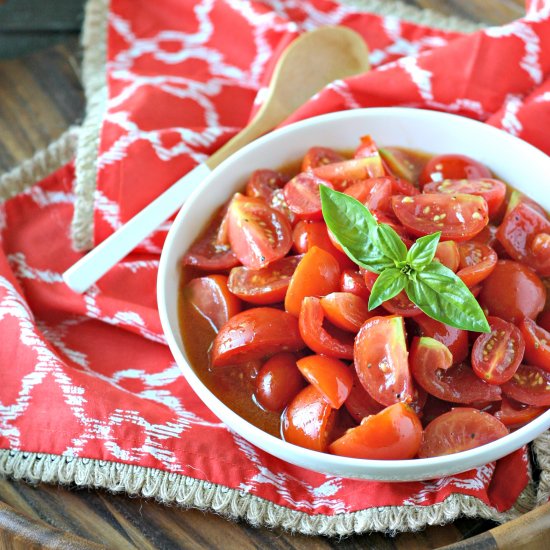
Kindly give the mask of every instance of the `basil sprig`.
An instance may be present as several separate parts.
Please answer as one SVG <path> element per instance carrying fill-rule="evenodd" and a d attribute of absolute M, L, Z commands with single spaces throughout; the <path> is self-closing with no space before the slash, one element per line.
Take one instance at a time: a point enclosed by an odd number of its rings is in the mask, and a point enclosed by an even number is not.
<path fill-rule="evenodd" d="M 347 255 L 360 266 L 379 275 L 372 288 L 368 305 L 370 310 L 395 296 L 404 290 L 411 301 L 430 317 L 456 328 L 478 332 L 490 332 L 489 324 L 479 304 L 468 288 L 455 273 L 434 259 L 441 233 L 437 232 L 417 239 L 409 251 L 393 227 L 383 223 L 378 224 L 366 206 L 350 196 L 321 185 L 320 190 L 323 216 L 327 225 Z"/>

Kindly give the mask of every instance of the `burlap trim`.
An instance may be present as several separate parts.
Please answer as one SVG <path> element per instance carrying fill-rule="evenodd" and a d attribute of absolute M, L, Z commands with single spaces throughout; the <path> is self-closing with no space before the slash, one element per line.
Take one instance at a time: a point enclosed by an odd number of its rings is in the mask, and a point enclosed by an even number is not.
<path fill-rule="evenodd" d="M 373 531 L 392 533 L 404 531 L 416 531 L 428 525 L 439 525 L 451 522 L 461 516 L 486 518 L 502 523 L 517 517 L 533 508 L 535 501 L 535 491 L 532 483 L 524 490 L 513 507 L 506 512 L 498 512 L 475 497 L 460 495 L 451 495 L 442 503 L 426 507 L 412 506 L 388 506 L 335 515 L 311 515 L 301 512 L 297 512 L 244 492 L 181 475 L 143 467 L 83 458 L 71 458 L 58 455 L 7 450 L 0 450 L 0 473 L 16 479 L 32 483 L 73 484 L 80 487 L 99 488 L 154 499 L 164 504 L 176 504 L 183 507 L 191 507 L 214 512 L 233 520 L 243 519 L 255 526 L 280 527 L 292 531 L 312 535 L 340 536 Z"/>
<path fill-rule="evenodd" d="M 87 109 L 83 124 L 76 156 L 76 200 L 71 232 L 73 245 L 76 250 L 89 250 L 93 245 L 93 216 L 94 192 L 96 188 L 97 168 L 96 164 L 98 153 L 101 125 L 107 107 L 106 44 L 108 9 L 108 0 L 88 0 L 82 39 L 84 51 L 83 64 L 83 82 L 87 103 Z M 430 10 L 407 5 L 398 0 L 341 0 L 342 4 L 382 15 L 392 15 L 404 20 L 445 30 L 452 30 L 464 32 L 473 32 L 483 26 L 455 16 L 446 16 Z"/>
<path fill-rule="evenodd" d="M 550 500 L 550 431 L 546 431 L 533 442 L 533 447 L 532 447 L 540 472 L 540 476 L 537 491 L 537 505 L 542 505 Z"/>

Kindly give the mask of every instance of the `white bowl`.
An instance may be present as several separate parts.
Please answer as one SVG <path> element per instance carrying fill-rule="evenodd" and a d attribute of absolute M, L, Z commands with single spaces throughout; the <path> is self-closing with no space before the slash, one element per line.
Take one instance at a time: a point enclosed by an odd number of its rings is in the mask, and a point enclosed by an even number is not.
<path fill-rule="evenodd" d="M 304 155 L 309 147 L 319 145 L 347 150 L 357 146 L 360 136 L 369 133 L 379 144 L 413 148 L 432 153 L 458 153 L 468 155 L 487 165 L 499 177 L 539 202 L 545 209 L 550 210 L 550 193 L 545 192 L 550 166 L 550 157 L 526 143 L 496 128 L 458 116 L 416 109 L 396 108 L 375 108 L 340 112 L 309 119 L 281 129 L 257 140 L 229 158 L 211 173 L 187 201 L 175 220 L 168 235 L 161 255 L 157 288 L 158 305 L 163 329 L 174 357 L 190 385 L 210 409 L 228 426 L 247 440 L 269 453 L 291 463 L 323 473 L 354 478 L 395 481 L 432 479 L 465 471 L 503 457 L 531 441 L 550 426 L 550 410 L 515 432 L 484 446 L 456 454 L 426 459 L 385 461 L 348 458 L 313 451 L 290 444 L 270 435 L 241 418 L 210 392 L 189 365 L 180 334 L 177 303 L 180 273 L 180 259 L 198 235 L 213 212 L 235 192 L 242 188 L 251 172 L 260 168 L 277 168 Z"/>

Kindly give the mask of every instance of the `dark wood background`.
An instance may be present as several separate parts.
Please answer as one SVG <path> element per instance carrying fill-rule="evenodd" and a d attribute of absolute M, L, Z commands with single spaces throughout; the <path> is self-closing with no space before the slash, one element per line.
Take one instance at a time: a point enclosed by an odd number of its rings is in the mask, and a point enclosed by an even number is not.
<path fill-rule="evenodd" d="M 284 531 L 252 528 L 245 523 L 232 523 L 214 514 L 163 506 L 151 501 L 103 492 L 43 485 L 35 487 L 9 480 L 0 480 L 0 549 L 61 548 L 83 549 L 103 547 L 121 549 L 221 548 L 246 550 L 257 548 L 289 549 L 368 548 L 413 550 L 440 547 L 467 539 L 494 526 L 488 521 L 462 519 L 445 527 L 432 527 L 420 533 L 400 535 L 392 538 L 377 534 L 356 536 L 340 541 L 318 537 L 294 536 Z M 0 0 L 0 174 L 46 146 L 69 126 L 82 120 L 84 103 L 80 78 L 80 55 L 77 36 L 82 20 L 82 0 Z M 407 0 L 411 4 L 489 24 L 499 24 L 523 15 L 524 0 Z M 514 550 L 523 546 L 515 543 Z"/>

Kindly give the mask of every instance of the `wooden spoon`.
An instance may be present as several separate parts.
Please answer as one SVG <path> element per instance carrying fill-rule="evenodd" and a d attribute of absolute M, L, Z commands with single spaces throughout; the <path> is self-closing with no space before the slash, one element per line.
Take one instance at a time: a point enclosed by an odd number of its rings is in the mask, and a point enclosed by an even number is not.
<path fill-rule="evenodd" d="M 63 274 L 63 279 L 72 290 L 81 293 L 85 291 L 134 248 L 155 229 L 181 207 L 190 194 L 214 168 L 234 152 L 275 127 L 289 116 L 301 105 L 330 82 L 367 71 L 369 67 L 367 48 L 361 36 L 347 27 L 323 27 L 305 34 L 293 41 L 283 53 L 277 64 L 268 89 L 266 100 L 250 124 L 205 161 L 179 180 L 128 222 L 77 262 Z"/>

